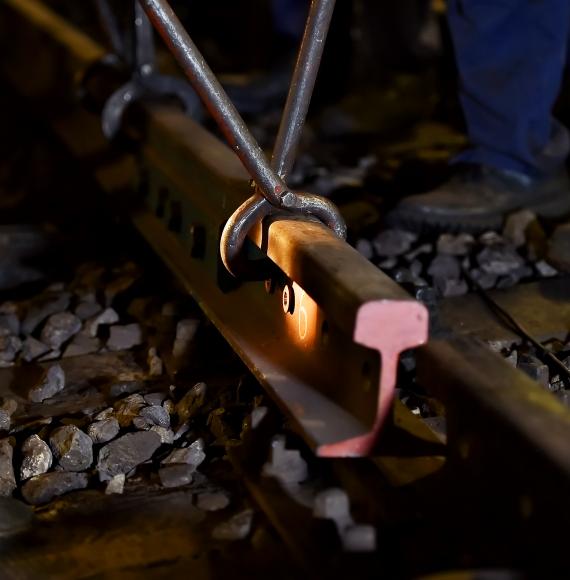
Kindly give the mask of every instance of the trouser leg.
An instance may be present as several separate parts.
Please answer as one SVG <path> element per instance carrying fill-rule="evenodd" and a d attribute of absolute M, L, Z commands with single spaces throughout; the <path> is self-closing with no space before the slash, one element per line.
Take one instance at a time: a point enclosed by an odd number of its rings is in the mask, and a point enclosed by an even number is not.
<path fill-rule="evenodd" d="M 303 32 L 305 20 L 307 16 L 310 0 L 272 0 L 271 3 L 275 29 L 277 33 L 285 37 L 295 40 L 300 39 Z"/>
<path fill-rule="evenodd" d="M 554 171 L 562 165 L 570 149 L 570 140 L 566 128 L 552 117 L 552 107 L 559 91 L 564 67 L 566 62 L 570 24 L 570 0 L 449 0 L 449 22 L 455 50 L 460 82 L 460 97 L 465 117 L 471 148 L 461 154 L 456 160 L 490 165 L 497 168 L 517 171 L 536 176 Z"/>

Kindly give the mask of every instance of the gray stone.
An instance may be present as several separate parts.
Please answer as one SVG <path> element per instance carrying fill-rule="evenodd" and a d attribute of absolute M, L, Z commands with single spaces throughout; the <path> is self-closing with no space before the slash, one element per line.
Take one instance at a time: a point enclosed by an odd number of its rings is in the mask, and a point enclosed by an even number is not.
<path fill-rule="evenodd" d="M 158 472 L 158 473 L 162 486 L 167 488 L 178 487 L 191 484 L 194 470 L 192 465 L 186 464 L 170 464 L 161 467 Z"/>
<path fill-rule="evenodd" d="M 424 243 L 404 255 L 405 260 L 411 262 L 417 259 L 419 255 L 429 254 L 433 253 L 433 245 L 429 243 Z"/>
<path fill-rule="evenodd" d="M 547 258 L 548 262 L 559 270 L 566 272 L 570 272 L 570 223 L 565 223 L 556 227 L 548 242 Z"/>
<path fill-rule="evenodd" d="M 3 400 L 1 406 L 0 404 L 0 409 L 4 410 L 5 411 L 11 416 L 15 413 L 18 408 L 18 403 L 15 399 L 7 398 Z"/>
<path fill-rule="evenodd" d="M 268 408 L 264 406 L 258 406 L 252 410 L 250 417 L 251 428 L 255 430 L 261 423 L 266 416 L 268 412 Z"/>
<path fill-rule="evenodd" d="M 521 357 L 518 364 L 518 368 L 546 389 L 549 387 L 549 367 L 537 359 L 533 357 Z"/>
<path fill-rule="evenodd" d="M 414 277 L 410 271 L 406 268 L 400 267 L 392 272 L 392 276 L 397 283 L 402 284 L 414 284 Z"/>
<path fill-rule="evenodd" d="M 83 301 L 78 304 L 75 310 L 75 315 L 82 320 L 86 320 L 94 317 L 102 311 L 102 307 L 98 303 L 94 301 Z"/>
<path fill-rule="evenodd" d="M 377 267 L 383 270 L 390 270 L 394 268 L 397 264 L 399 260 L 395 257 L 391 257 L 380 261 L 377 263 Z"/>
<path fill-rule="evenodd" d="M 162 359 L 158 356 L 157 351 L 155 347 L 151 347 L 148 351 L 147 358 L 147 362 L 149 370 L 148 372 L 150 377 L 157 377 L 163 375 L 163 364 Z"/>
<path fill-rule="evenodd" d="M 139 416 L 133 418 L 132 422 L 132 426 L 137 429 L 140 430 L 149 430 L 152 425 L 151 423 L 150 423 L 145 419 Z"/>
<path fill-rule="evenodd" d="M 494 231 L 487 231 L 480 235 L 478 239 L 479 243 L 484 246 L 501 245 L 505 241 L 501 235 Z"/>
<path fill-rule="evenodd" d="M 378 256 L 385 257 L 390 257 L 399 256 L 409 251 L 413 242 L 417 240 L 417 235 L 408 231 L 396 229 L 389 229 L 382 232 L 376 236 L 372 243 L 375 251 Z"/>
<path fill-rule="evenodd" d="M 524 260 L 513 247 L 505 245 L 492 245 L 483 249 L 477 256 L 477 261 L 481 269 L 485 272 L 501 276 L 506 275 L 524 265 Z"/>
<path fill-rule="evenodd" d="M 497 275 L 485 272 L 478 268 L 474 268 L 470 273 L 471 278 L 483 289 L 486 290 L 494 288 L 496 284 L 498 279 Z"/>
<path fill-rule="evenodd" d="M 137 323 L 134 323 L 122 326 L 110 326 L 110 335 L 106 347 L 113 351 L 128 350 L 142 343 L 143 339 L 141 326 Z"/>
<path fill-rule="evenodd" d="M 247 509 L 230 518 L 230 519 L 217 525 L 212 532 L 212 538 L 219 540 L 233 541 L 245 539 L 249 534 L 251 530 L 253 519 L 253 510 Z"/>
<path fill-rule="evenodd" d="M 166 428 L 170 426 L 170 417 L 167 411 L 161 406 L 149 406 L 141 409 L 139 416 L 144 419 L 149 423 L 149 426 L 155 425 L 164 427 Z"/>
<path fill-rule="evenodd" d="M 95 353 L 100 349 L 101 344 L 99 338 L 91 338 L 80 333 L 74 337 L 74 338 L 67 346 L 62 355 L 63 358 L 78 356 L 82 356 Z"/>
<path fill-rule="evenodd" d="M 161 443 L 159 435 L 151 431 L 138 431 L 140 432 L 129 433 L 122 436 L 101 448 L 97 466 L 97 470 L 101 481 L 107 481 L 116 475 L 123 473 L 127 474 L 140 464 L 150 459 L 156 450 L 160 447 Z"/>
<path fill-rule="evenodd" d="M 162 405 L 163 401 L 167 398 L 167 394 L 163 392 L 156 392 L 152 393 L 144 394 L 144 399 L 147 404 L 153 406 L 158 405 Z"/>
<path fill-rule="evenodd" d="M 196 319 L 182 319 L 177 324 L 175 338 L 172 351 L 174 358 L 178 360 L 184 357 L 187 353 L 192 343 L 200 325 L 200 321 Z"/>
<path fill-rule="evenodd" d="M 141 410 L 145 405 L 144 398 L 139 393 L 134 393 L 115 403 L 114 408 L 114 413 L 121 427 L 125 428 L 131 425 L 135 417 L 138 417 Z"/>
<path fill-rule="evenodd" d="M 475 243 L 474 237 L 466 233 L 462 233 L 457 235 L 445 234 L 440 235 L 437 242 L 437 253 L 442 254 L 457 256 L 463 256 L 468 255 Z"/>
<path fill-rule="evenodd" d="M 427 281 L 424 278 L 420 277 L 415 277 L 414 280 L 414 284 L 416 287 L 417 288 L 423 287 L 427 287 L 428 285 Z"/>
<path fill-rule="evenodd" d="M 65 375 L 63 369 L 58 365 L 53 365 L 46 371 L 38 384 L 33 387 L 29 392 L 28 397 L 30 401 L 37 403 L 41 402 L 54 396 L 65 388 Z"/>
<path fill-rule="evenodd" d="M 171 445 L 174 441 L 174 432 L 170 429 L 163 427 L 157 425 L 150 427 L 150 431 L 152 431 L 158 434 L 161 440 L 161 443 Z"/>
<path fill-rule="evenodd" d="M 143 382 L 135 380 L 129 381 L 123 381 L 112 384 L 109 388 L 109 395 L 113 398 L 115 398 L 125 394 L 131 394 L 136 395 L 143 387 Z"/>
<path fill-rule="evenodd" d="M 0 364 L 10 363 L 14 361 L 18 353 L 22 347 L 22 341 L 16 336 L 9 335 L 11 336 L 0 336 Z"/>
<path fill-rule="evenodd" d="M 18 404 L 16 400 L 9 398 L 3 400 L 0 406 L 0 411 L 1 411 L 7 414 L 10 419 L 18 408 Z"/>
<path fill-rule="evenodd" d="M 555 397 L 556 395 L 561 402 L 561 403 L 567 407 L 570 407 L 570 391 L 566 389 L 562 389 L 555 392 Z"/>
<path fill-rule="evenodd" d="M 95 338 L 98 333 L 100 325 L 108 325 L 115 324 L 119 319 L 117 312 L 112 308 L 106 308 L 105 310 L 87 321 L 85 324 L 85 330 L 88 336 Z"/>
<path fill-rule="evenodd" d="M 41 337 L 42 342 L 54 350 L 58 349 L 81 329 L 81 322 L 79 318 L 73 314 L 68 312 L 61 312 L 50 316 L 42 330 Z"/>
<path fill-rule="evenodd" d="M 5 438 L 0 440 L 0 496 L 6 497 L 11 496 L 16 487 L 16 483 L 13 462 L 13 448 L 9 439 Z"/>
<path fill-rule="evenodd" d="M 111 478 L 108 483 L 105 490 L 105 494 L 109 495 L 110 494 L 121 494 L 124 492 L 124 488 L 126 477 L 125 473 L 120 473 Z"/>
<path fill-rule="evenodd" d="M 213 492 L 209 493 L 203 493 L 198 495 L 197 502 L 197 507 L 204 511 L 217 511 L 226 508 L 230 504 L 230 500 L 227 494 L 222 492 Z"/>
<path fill-rule="evenodd" d="M 23 321 L 21 330 L 22 334 L 27 335 L 31 334 L 44 320 L 53 314 L 65 311 L 69 306 L 71 295 L 69 292 L 57 293 L 50 292 L 43 296 L 30 307 Z"/>
<path fill-rule="evenodd" d="M 322 519 L 328 519 L 334 521 L 339 531 L 345 529 L 353 523 L 350 513 L 350 504 L 349 499 L 345 491 L 339 488 L 329 488 L 318 493 L 315 498 L 313 509 L 313 513 L 314 517 Z"/>
<path fill-rule="evenodd" d="M 356 243 L 355 248 L 362 256 L 369 260 L 373 259 L 374 251 L 372 245 L 370 241 L 365 239 L 359 239 Z"/>
<path fill-rule="evenodd" d="M 526 231 L 530 224 L 536 220 L 536 215 L 531 211 L 527 209 L 523 209 L 511 214 L 506 218 L 505 225 L 503 229 L 503 237 L 515 247 L 523 246 L 526 242 Z"/>
<path fill-rule="evenodd" d="M 434 285 L 443 297 L 447 297 L 460 296 L 467 294 L 469 289 L 467 284 L 465 280 L 461 279 L 435 278 L 434 281 Z"/>
<path fill-rule="evenodd" d="M 348 527 L 342 533 L 342 541 L 344 552 L 366 553 L 373 552 L 376 550 L 376 531 L 373 526 L 365 524 L 356 524 Z"/>
<path fill-rule="evenodd" d="M 87 430 L 87 433 L 94 443 L 97 444 L 107 443 L 113 439 L 119 434 L 120 428 L 119 422 L 113 416 L 105 419 L 96 421 L 90 424 Z"/>
<path fill-rule="evenodd" d="M 7 410 L 1 409 L 0 410 L 0 432 L 7 432 L 10 430 L 11 424 L 11 417 Z"/>
<path fill-rule="evenodd" d="M 36 476 L 26 481 L 22 487 L 22 495 L 25 501 L 33 505 L 38 505 L 47 503 L 54 498 L 78 489 L 85 489 L 88 484 L 88 475 L 85 473 L 81 473 L 62 471 L 56 471 Z"/>
<path fill-rule="evenodd" d="M 66 425 L 55 429 L 50 435 L 49 442 L 54 455 L 59 464 L 64 470 L 78 472 L 89 468 L 93 462 L 93 443 L 90 437 L 74 425 Z"/>
<path fill-rule="evenodd" d="M 512 366 L 516 368 L 518 363 L 518 353 L 516 349 L 513 349 L 511 353 L 507 356 L 505 357 L 505 361 L 507 362 Z"/>
<path fill-rule="evenodd" d="M 538 273 L 541 277 L 552 277 L 557 275 L 558 271 L 544 260 L 540 260 L 534 264 L 535 267 Z"/>
<path fill-rule="evenodd" d="M 38 362 L 46 362 L 58 359 L 61 357 L 61 350 L 57 349 L 55 350 L 51 350 L 46 354 L 42 356 L 38 359 Z"/>
<path fill-rule="evenodd" d="M 175 441 L 179 439 L 184 435 L 190 430 L 191 424 L 190 426 L 191 421 L 187 421 L 179 425 L 174 433 L 174 439 Z"/>
<path fill-rule="evenodd" d="M 109 407 L 99 412 L 94 418 L 95 421 L 101 421 L 113 417 L 115 412 L 113 407 Z"/>
<path fill-rule="evenodd" d="M 30 362 L 45 354 L 50 351 L 50 347 L 46 345 L 32 336 L 28 336 L 23 343 L 21 354 L 21 358 L 26 362 Z"/>
<path fill-rule="evenodd" d="M 204 444 L 202 439 L 197 439 L 189 447 L 174 449 L 166 458 L 161 461 L 162 465 L 173 464 L 187 464 L 192 466 L 194 471 L 205 459 L 206 455 L 204 452 Z"/>
<path fill-rule="evenodd" d="M 421 276 L 423 269 L 423 264 L 418 260 L 413 260 L 409 265 L 409 270 L 414 279 L 414 280 Z"/>
<path fill-rule="evenodd" d="M 458 279 L 461 274 L 461 269 L 459 260 L 456 257 L 448 255 L 437 255 L 432 261 L 428 268 L 427 273 L 434 279 Z"/>
<path fill-rule="evenodd" d="M 299 450 L 293 449 L 286 449 L 284 436 L 275 436 L 271 443 L 271 448 L 270 461 L 263 466 L 263 476 L 273 477 L 285 485 L 294 484 L 298 484 L 307 479 L 308 473 L 308 467 L 306 462 L 302 457 Z"/>
<path fill-rule="evenodd" d="M 176 412 L 179 418 L 179 423 L 185 423 L 188 419 L 193 418 L 204 403 L 206 395 L 207 387 L 205 383 L 201 382 L 194 385 L 182 398 L 176 405 Z"/>
<path fill-rule="evenodd" d="M 508 274 L 499 278 L 496 285 L 496 289 L 503 289 L 512 287 L 518 284 L 522 280 L 530 277 L 533 273 L 531 267 L 524 266 L 515 270 L 514 270 Z"/>
<path fill-rule="evenodd" d="M 565 385 L 563 381 L 561 380 L 559 375 L 555 375 L 555 376 L 551 378 L 548 389 L 553 392 L 554 392 L 565 389 Z"/>
<path fill-rule="evenodd" d="M 23 481 L 32 477 L 43 474 L 48 471 L 52 464 L 53 457 L 52 452 L 48 444 L 44 441 L 36 434 L 27 438 L 22 445 L 21 449 L 22 455 L 22 461 L 20 469 L 20 479 Z"/>
<path fill-rule="evenodd" d="M 9 313 L 0 314 L 0 336 L 6 336 L 11 335 L 18 336 L 20 333 L 20 322 L 15 312 L 7 312 Z"/>

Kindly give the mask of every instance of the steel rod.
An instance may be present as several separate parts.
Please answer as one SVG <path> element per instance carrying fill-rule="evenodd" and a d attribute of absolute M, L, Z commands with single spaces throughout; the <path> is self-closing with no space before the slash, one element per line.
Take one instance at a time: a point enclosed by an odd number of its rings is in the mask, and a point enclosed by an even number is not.
<path fill-rule="evenodd" d="M 133 62 L 135 70 L 140 74 L 144 76 L 148 76 L 154 72 L 155 64 L 155 54 L 153 30 L 152 26 L 148 18 L 138 0 L 134 0 L 134 49 Z"/>
<path fill-rule="evenodd" d="M 120 58 L 125 58 L 125 51 L 120 30 L 114 15 L 109 5 L 107 0 L 95 0 L 95 4 L 100 24 L 114 53 Z"/>
<path fill-rule="evenodd" d="M 292 168 L 310 103 L 335 5 L 335 0 L 313 0 L 310 9 L 290 88 L 275 144 L 272 160 L 272 167 L 284 181 Z"/>
<path fill-rule="evenodd" d="M 274 205 L 278 207 L 282 205 L 281 198 L 287 191 L 286 185 L 272 169 L 262 150 L 251 134 L 238 112 L 170 6 L 166 0 L 140 0 L 141 4 L 150 20 L 181 66 L 193 87 L 216 122 L 231 147 L 255 181 L 264 197 Z"/>

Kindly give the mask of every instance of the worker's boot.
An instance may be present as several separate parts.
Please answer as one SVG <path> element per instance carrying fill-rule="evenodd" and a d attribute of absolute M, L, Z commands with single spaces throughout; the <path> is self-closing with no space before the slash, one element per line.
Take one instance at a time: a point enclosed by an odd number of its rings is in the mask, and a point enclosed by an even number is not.
<path fill-rule="evenodd" d="M 448 181 L 436 189 L 426 193 L 410 196 L 402 200 L 389 217 L 392 223 L 423 230 L 476 232 L 488 229 L 499 229 L 506 215 L 521 208 L 527 208 L 535 212 L 538 216 L 554 219 L 561 218 L 570 213 L 570 180 L 565 169 L 546 178 L 534 179 L 524 174 L 477 165 L 457 166 L 456 174 Z"/>

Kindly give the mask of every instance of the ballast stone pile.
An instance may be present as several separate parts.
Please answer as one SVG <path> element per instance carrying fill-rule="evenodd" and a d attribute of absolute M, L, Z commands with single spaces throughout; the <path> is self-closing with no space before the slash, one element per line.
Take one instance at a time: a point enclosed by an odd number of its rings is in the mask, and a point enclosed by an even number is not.
<path fill-rule="evenodd" d="M 30 504 L 42 504 L 71 491 L 88 487 L 105 488 L 106 493 L 122 493 L 125 485 L 141 464 L 156 461 L 151 480 L 164 486 L 173 487 L 190 484 L 206 455 L 202 439 L 190 438 L 192 420 L 205 402 L 206 385 L 200 382 L 181 396 L 174 397 L 174 386 L 167 392 L 133 392 L 147 388 L 144 381 L 118 382 L 110 385 L 108 395 L 114 399 L 113 406 L 86 411 L 84 417 L 43 418 L 24 430 L 13 420 L 19 404 L 13 399 L 0 400 L 0 496 L 19 495 Z M 52 284 L 37 297 L 21 303 L 11 302 L 0 304 L 0 367 L 43 362 L 44 371 L 29 387 L 27 396 L 32 407 L 60 401 L 65 396 L 66 378 L 63 366 L 56 359 L 114 350 L 127 350 L 144 344 L 143 325 L 132 321 L 131 307 L 139 298 L 133 299 L 127 313 L 118 312 L 113 301 L 137 279 L 136 268 L 130 265 L 113 270 L 111 282 L 100 282 L 110 274 L 105 268 L 86 265 L 70 285 Z M 179 357 L 185 357 L 198 328 L 197 319 L 178 320 L 174 349 Z M 147 348 L 148 377 L 152 380 L 160 379 L 163 373 L 163 363 L 155 348 Z"/>
<path fill-rule="evenodd" d="M 496 288 L 507 288 L 524 281 L 555 276 L 559 272 L 545 261 L 547 253 L 546 238 L 534 214 L 526 209 L 508 216 L 502 233 L 486 232 L 476 237 L 468 233 L 456 234 L 441 234 L 434 240 L 403 229 L 388 229 L 381 232 L 372 240 L 358 239 L 356 249 L 399 283 L 417 290 L 426 287 L 433 287 L 439 296 L 448 297 L 466 294 L 474 284 L 486 290 Z"/>
<path fill-rule="evenodd" d="M 119 294 L 127 289 L 137 280 L 139 273 L 133 264 L 129 263 L 110 273 L 103 268 L 95 268 L 91 264 L 81 268 L 77 278 L 68 288 L 59 283 L 53 284 L 32 300 L 0 304 L 0 367 L 8 367 L 20 362 L 42 362 L 95 353 L 106 350 L 126 350 L 142 345 L 144 341 L 142 325 L 118 314 L 112 302 Z M 101 280 L 110 274 L 115 277 L 104 288 Z M 155 370 L 158 364 L 155 360 Z"/>
<path fill-rule="evenodd" d="M 18 431 L 11 432 L 11 415 L 16 409 L 13 401 L 3 401 L 2 408 L 7 416 L 2 432 L 7 436 L 0 440 L 0 496 L 11 497 L 18 487 L 24 500 L 35 505 L 46 503 L 63 494 L 90 486 L 99 486 L 98 481 L 106 484 L 105 493 L 122 493 L 126 480 L 136 473 L 137 467 L 152 460 L 160 449 L 162 458 L 156 475 L 163 487 L 179 487 L 192 483 L 195 472 L 206 458 L 204 441 L 199 438 L 191 442 L 181 436 L 188 432 L 191 419 L 197 412 L 206 392 L 205 383 L 197 383 L 177 404 L 164 393 L 132 394 L 117 400 L 113 406 L 86 416 L 84 420 L 77 421 L 82 427 L 72 424 L 42 425 L 43 438 L 37 433 L 27 436 L 20 444 Z M 222 509 L 223 500 L 218 496 L 218 508 L 207 506 L 207 499 L 202 500 L 209 510 Z M 176 413 L 177 406 L 182 411 L 182 418 Z M 65 383 L 56 393 L 65 392 Z"/>

